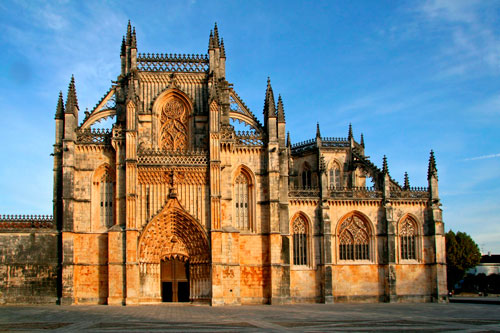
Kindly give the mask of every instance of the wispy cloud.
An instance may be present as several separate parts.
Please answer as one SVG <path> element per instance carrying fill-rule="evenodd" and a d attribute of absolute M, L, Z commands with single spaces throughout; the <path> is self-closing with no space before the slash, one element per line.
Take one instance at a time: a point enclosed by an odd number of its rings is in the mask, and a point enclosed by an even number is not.
<path fill-rule="evenodd" d="M 449 42 L 443 44 L 440 57 L 440 64 L 441 70 L 437 75 L 444 77 L 476 74 L 492 74 L 500 72 L 500 37 L 495 25 L 496 10 L 488 10 L 488 2 L 476 1 L 436 0 L 428 0 L 418 8 L 424 20 L 431 29 L 444 31 L 449 34 Z"/>
<path fill-rule="evenodd" d="M 498 154 L 493 154 L 485 155 L 474 157 L 464 159 L 464 161 L 468 161 L 479 160 L 487 159 L 496 158 L 500 157 L 500 153 L 496 153 Z"/>

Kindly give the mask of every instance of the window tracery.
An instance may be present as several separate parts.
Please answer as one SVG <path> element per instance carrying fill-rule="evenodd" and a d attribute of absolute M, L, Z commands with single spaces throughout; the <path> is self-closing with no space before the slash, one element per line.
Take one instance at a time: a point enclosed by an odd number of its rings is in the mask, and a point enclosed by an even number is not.
<path fill-rule="evenodd" d="M 299 215 L 294 220 L 292 225 L 293 239 L 293 265 L 308 265 L 307 235 L 307 223 L 304 217 Z"/>
<path fill-rule="evenodd" d="M 240 171 L 234 181 L 233 189 L 234 201 L 234 207 L 235 219 L 236 227 L 241 230 L 253 230 L 252 215 L 252 185 L 249 176 L 244 172 Z"/>
<path fill-rule="evenodd" d="M 113 225 L 114 217 L 113 211 L 114 193 L 114 183 L 112 178 L 108 172 L 105 172 L 100 179 L 99 183 L 100 205 L 99 203 L 100 219 L 101 225 L 109 228 Z"/>
<path fill-rule="evenodd" d="M 328 176 L 329 178 L 329 187 L 330 189 L 334 189 L 340 187 L 341 185 L 340 169 L 338 165 L 335 163 L 334 162 L 332 166 L 329 170 Z"/>
<path fill-rule="evenodd" d="M 301 176 L 302 180 L 302 187 L 305 188 L 311 188 L 312 184 L 312 175 L 310 166 L 306 163 L 304 163 L 302 170 Z"/>
<path fill-rule="evenodd" d="M 367 223 L 357 216 L 356 215 L 352 215 L 343 221 L 339 229 L 339 256 L 340 260 L 370 260 L 370 235 Z"/>
<path fill-rule="evenodd" d="M 188 147 L 188 114 L 187 109 L 181 101 L 175 98 L 172 98 L 163 105 L 160 112 L 160 148 L 168 150 L 186 150 Z"/>
<path fill-rule="evenodd" d="M 415 222 L 411 218 L 407 217 L 401 222 L 400 227 L 399 236 L 400 234 L 400 251 L 401 259 L 406 260 L 416 260 L 417 258 L 416 244 L 417 232 L 417 226 Z"/>

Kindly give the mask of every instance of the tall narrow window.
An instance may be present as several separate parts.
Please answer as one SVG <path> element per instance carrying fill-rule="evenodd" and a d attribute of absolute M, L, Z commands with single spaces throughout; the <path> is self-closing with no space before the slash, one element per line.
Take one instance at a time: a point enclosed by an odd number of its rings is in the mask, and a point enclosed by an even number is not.
<path fill-rule="evenodd" d="M 298 216 L 293 222 L 292 226 L 293 236 L 293 261 L 294 265 L 308 265 L 307 236 L 307 222 L 302 216 Z"/>
<path fill-rule="evenodd" d="M 100 220 L 102 225 L 110 228 L 113 224 L 113 183 L 112 179 L 109 174 L 105 172 L 100 181 L 99 188 L 100 186 Z"/>
<path fill-rule="evenodd" d="M 342 222 L 339 229 L 339 260 L 370 260 L 370 242 L 369 229 L 366 222 L 355 215 L 351 215 Z"/>
<path fill-rule="evenodd" d="M 339 187 L 341 186 L 340 181 L 340 169 L 337 164 L 334 163 L 332 168 L 329 169 L 329 185 L 330 189 L 334 189 Z"/>
<path fill-rule="evenodd" d="M 400 227 L 400 249 L 401 259 L 406 260 L 417 260 L 416 251 L 416 243 L 417 227 L 415 222 L 411 218 L 407 218 L 401 222 Z"/>
<path fill-rule="evenodd" d="M 302 178 L 302 187 L 305 188 L 310 188 L 312 185 L 311 169 L 308 163 L 304 163 L 301 176 Z"/>
<path fill-rule="evenodd" d="M 249 230 L 250 228 L 249 217 L 250 219 L 249 208 L 249 187 L 250 183 L 248 177 L 244 173 L 240 173 L 236 178 L 234 184 L 234 191 L 235 213 L 235 219 L 237 228 L 241 230 Z"/>

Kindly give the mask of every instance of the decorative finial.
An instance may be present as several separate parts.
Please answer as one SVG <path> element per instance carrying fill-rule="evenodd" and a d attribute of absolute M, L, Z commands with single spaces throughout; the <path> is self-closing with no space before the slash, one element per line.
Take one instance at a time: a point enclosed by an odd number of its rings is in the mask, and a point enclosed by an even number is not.
<path fill-rule="evenodd" d="M 126 45 L 129 46 L 131 45 L 132 34 L 131 23 L 129 19 L 128 22 L 127 28 L 126 41 Z"/>
<path fill-rule="evenodd" d="M 121 49 L 120 56 L 125 56 L 126 51 L 126 47 L 125 36 L 123 36 L 122 40 Z"/>
<path fill-rule="evenodd" d="M 64 108 L 63 95 L 61 90 L 59 93 L 55 117 L 55 119 L 63 119 L 64 115 Z"/>
<path fill-rule="evenodd" d="M 277 114 L 278 122 L 285 122 L 285 117 L 284 108 L 281 96 L 280 94 L 278 98 Z"/>
<path fill-rule="evenodd" d="M 270 79 L 268 76 L 267 82 L 267 86 L 263 113 L 265 118 L 272 117 L 276 117 L 276 110 L 273 91 L 271 86 Z"/>
<path fill-rule="evenodd" d="M 287 135 L 287 147 L 291 147 L 291 140 L 290 133 L 288 130 Z"/>
<path fill-rule="evenodd" d="M 220 42 L 218 30 L 217 24 L 215 21 L 214 30 L 214 47 L 218 47 L 220 46 Z"/>
<path fill-rule="evenodd" d="M 221 45 L 220 43 L 221 51 L 221 56 L 222 58 L 226 58 L 224 43 L 223 39 L 221 39 Z"/>
<path fill-rule="evenodd" d="M 213 30 L 210 30 L 209 43 L 209 49 L 213 49 L 214 48 L 213 35 Z"/>
<path fill-rule="evenodd" d="M 316 138 L 321 138 L 320 130 L 320 126 L 318 121 L 317 123 L 316 134 Z"/>
<path fill-rule="evenodd" d="M 66 99 L 65 112 L 68 113 L 72 113 L 76 115 L 78 112 L 78 102 L 77 98 L 76 91 L 74 76 L 72 75 L 68 89 L 67 100 Z"/>
<path fill-rule="evenodd" d="M 365 148 L 364 137 L 362 132 L 361 134 L 360 145 L 364 148 Z"/>
<path fill-rule="evenodd" d="M 352 124 L 350 123 L 349 123 L 348 138 L 349 139 L 353 138 Z"/>
<path fill-rule="evenodd" d="M 131 47 L 133 48 L 137 48 L 136 33 L 135 28 L 134 26 L 132 34 Z"/>
<path fill-rule="evenodd" d="M 383 163 L 382 172 L 385 174 L 389 174 L 387 159 L 386 155 L 385 154 L 383 157 Z"/>
<path fill-rule="evenodd" d="M 408 190 L 410 187 L 409 179 L 408 174 L 406 171 L 404 174 L 404 189 Z"/>
<path fill-rule="evenodd" d="M 437 170 L 435 158 L 433 150 L 431 150 L 430 153 L 428 171 L 428 179 L 432 178 L 430 177 L 436 177 L 437 179 Z"/>

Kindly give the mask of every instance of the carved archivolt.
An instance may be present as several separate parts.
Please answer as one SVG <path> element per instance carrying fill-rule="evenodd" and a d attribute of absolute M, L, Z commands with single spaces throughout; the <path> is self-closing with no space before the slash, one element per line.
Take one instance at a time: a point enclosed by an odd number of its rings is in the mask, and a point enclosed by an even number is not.
<path fill-rule="evenodd" d="M 189 123 L 188 125 L 189 113 L 185 104 L 180 100 L 176 98 L 171 98 L 161 107 L 160 116 L 160 147 L 166 150 L 186 150 L 188 147 L 188 135 Z"/>
<path fill-rule="evenodd" d="M 189 260 L 190 264 L 209 263 L 210 253 L 207 236 L 203 229 L 186 210 L 185 211 L 176 198 L 171 198 L 161 212 L 151 220 L 144 230 L 139 241 L 139 261 L 141 264 L 146 263 L 158 263 L 162 260 L 172 258 L 183 258 L 183 260 Z"/>

